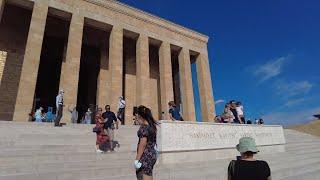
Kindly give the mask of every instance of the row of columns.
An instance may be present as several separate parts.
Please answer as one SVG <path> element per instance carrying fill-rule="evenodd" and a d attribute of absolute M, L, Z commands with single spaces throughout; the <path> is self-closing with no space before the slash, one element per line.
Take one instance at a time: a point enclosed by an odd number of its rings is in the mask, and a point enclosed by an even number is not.
<path fill-rule="evenodd" d="M 34 5 L 26 47 L 14 115 L 13 119 L 17 121 L 24 121 L 32 106 L 36 84 L 37 76 L 40 60 L 41 50 L 49 4 L 36 1 Z M 71 20 L 67 47 L 66 58 L 62 64 L 60 80 L 60 88 L 65 90 L 64 104 L 67 106 L 77 104 L 77 95 L 82 41 L 84 22 L 84 17 L 78 13 L 74 13 Z M 104 104 L 104 99 L 113 107 L 117 107 L 118 97 L 122 95 L 123 67 L 123 28 L 119 26 L 113 26 L 109 40 L 109 66 L 110 72 L 100 72 L 99 77 L 98 104 Z M 149 37 L 143 34 L 140 34 L 137 41 L 136 58 L 136 65 L 137 69 L 136 78 L 136 104 L 144 104 L 149 107 L 148 101 L 150 92 L 149 75 Z M 183 116 L 185 120 L 192 121 L 196 119 L 194 103 L 189 49 L 183 47 L 179 55 L 180 82 L 183 111 Z M 174 99 L 171 63 L 171 54 L 170 43 L 163 41 L 159 50 L 160 91 L 161 97 L 161 110 L 165 112 L 165 116 L 168 120 L 168 102 Z M 197 60 L 197 69 L 201 103 L 202 114 L 203 120 L 214 120 L 214 108 L 208 56 L 200 53 Z M 64 120 L 69 121 L 68 113 L 65 109 L 64 116 Z"/>

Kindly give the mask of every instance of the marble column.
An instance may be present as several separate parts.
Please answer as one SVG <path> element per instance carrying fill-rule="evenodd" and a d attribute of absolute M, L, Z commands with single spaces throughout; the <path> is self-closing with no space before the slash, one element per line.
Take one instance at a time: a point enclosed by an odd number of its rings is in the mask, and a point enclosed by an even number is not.
<path fill-rule="evenodd" d="M 71 114 L 72 113 L 68 112 L 68 107 L 76 106 L 77 102 L 78 84 L 79 78 L 80 64 L 81 52 L 83 32 L 84 21 L 84 17 L 78 14 L 73 14 L 71 20 L 69 30 L 69 34 L 67 47 L 66 58 L 62 63 L 59 90 L 63 89 L 65 91 L 64 98 L 64 104 L 65 106 L 63 112 L 63 116 L 61 122 L 71 122 Z"/>
<path fill-rule="evenodd" d="M 171 58 L 171 54 L 170 43 L 166 42 L 162 42 L 162 43 L 159 50 L 159 63 L 160 81 L 160 85 L 161 105 L 161 111 L 164 112 L 164 119 L 169 119 L 168 106 L 168 102 L 174 100 L 173 89 L 172 70 Z"/>
<path fill-rule="evenodd" d="M 123 28 L 116 26 L 115 25 L 112 29 L 110 36 L 109 45 L 109 61 L 110 77 L 109 96 L 108 100 L 112 110 L 116 113 L 118 106 L 119 97 L 124 95 L 123 94 L 122 89 L 123 91 Z"/>
<path fill-rule="evenodd" d="M 213 96 L 212 85 L 211 77 L 210 72 L 210 66 L 208 58 L 208 54 L 206 50 L 205 52 L 199 54 L 196 60 L 196 64 L 198 81 L 199 92 L 201 105 L 202 120 L 205 121 L 214 121 L 215 113 L 215 108 Z"/>
<path fill-rule="evenodd" d="M 182 105 L 183 117 L 185 121 L 196 121 L 193 90 L 192 81 L 191 67 L 190 56 L 189 50 L 186 48 L 182 48 L 179 54 L 178 60 L 179 58 L 180 86 Z"/>
<path fill-rule="evenodd" d="M 48 5 L 45 1 L 41 2 L 36 1 L 34 4 L 28 35 L 25 51 L 21 73 L 18 91 L 15 107 L 13 119 L 15 121 L 28 121 L 28 115 L 31 111 L 33 103 L 33 99 L 34 97 L 36 84 L 41 52 L 43 39 L 45 28 L 48 10 Z"/>
<path fill-rule="evenodd" d="M 3 11 L 4 10 L 5 0 L 0 0 L 0 23 L 1 23 Z"/>
<path fill-rule="evenodd" d="M 150 95 L 150 82 L 149 52 L 149 45 L 148 38 L 146 35 L 140 34 L 140 35 L 137 41 L 136 52 L 136 103 L 139 107 L 139 105 L 144 105 L 150 108 L 150 101 L 149 103 Z"/>

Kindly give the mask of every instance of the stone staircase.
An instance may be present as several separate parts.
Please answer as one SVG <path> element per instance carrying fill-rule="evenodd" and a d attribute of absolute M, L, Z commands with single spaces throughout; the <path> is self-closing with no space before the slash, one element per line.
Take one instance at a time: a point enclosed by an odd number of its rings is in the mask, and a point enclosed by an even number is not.
<path fill-rule="evenodd" d="M 131 180 L 135 179 L 135 172 L 132 165 L 135 157 L 135 152 L 137 140 L 136 133 L 138 126 L 121 126 L 115 136 L 122 146 L 116 152 L 101 154 L 97 154 L 94 149 L 95 141 L 95 134 L 91 132 L 93 126 L 73 124 L 60 128 L 54 128 L 52 124 L 46 123 L 17 123 L 4 121 L 0 121 L 0 180 L 58 180 L 62 179 L 73 180 L 83 179 L 98 180 Z M 257 158 L 266 160 L 270 165 L 273 179 L 292 180 L 320 180 L 320 138 L 305 134 L 292 130 L 285 130 L 286 142 L 286 152 L 282 153 L 268 154 L 260 154 Z M 154 179 L 159 180 L 215 180 L 226 179 L 226 171 L 228 164 L 231 159 L 219 159 L 219 160 L 200 162 L 183 162 L 176 164 L 165 164 L 157 163 L 154 172 Z"/>

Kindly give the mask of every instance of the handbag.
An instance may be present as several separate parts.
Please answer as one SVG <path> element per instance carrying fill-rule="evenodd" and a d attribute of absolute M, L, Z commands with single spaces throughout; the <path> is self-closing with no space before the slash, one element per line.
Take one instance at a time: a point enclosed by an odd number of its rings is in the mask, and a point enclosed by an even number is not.
<path fill-rule="evenodd" d="M 100 128 L 98 128 L 97 126 L 93 128 L 93 132 L 99 134 L 101 132 Z"/>

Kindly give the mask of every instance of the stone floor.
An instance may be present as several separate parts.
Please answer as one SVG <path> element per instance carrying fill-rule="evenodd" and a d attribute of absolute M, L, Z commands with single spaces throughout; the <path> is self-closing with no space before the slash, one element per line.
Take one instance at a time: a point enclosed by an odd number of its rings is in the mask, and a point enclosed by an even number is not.
<path fill-rule="evenodd" d="M 135 179 L 134 170 L 132 165 L 135 155 L 135 151 L 137 140 L 136 135 L 137 127 L 131 126 L 121 126 L 120 130 L 116 133 L 116 139 L 120 142 L 121 146 L 117 152 L 104 154 L 96 154 L 94 148 L 95 140 L 95 136 L 92 132 L 92 126 L 88 125 L 71 125 L 60 128 L 54 128 L 51 124 L 19 123 L 0 121 L 0 180 L 57 180 L 64 179 L 73 180 L 78 179 L 105 180 L 131 180 Z M 285 130 L 285 134 L 287 142 L 286 147 L 286 152 L 282 153 L 268 154 L 262 154 L 257 157 L 268 161 L 271 168 L 273 179 L 292 180 L 320 180 L 320 138 L 290 130 Z M 159 180 L 213 180 L 226 179 L 226 169 L 230 159 L 221 159 L 212 161 L 180 163 L 174 164 L 157 164 L 154 171 L 154 179 Z"/>

